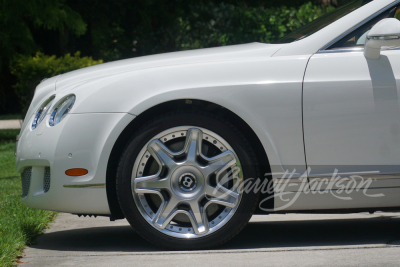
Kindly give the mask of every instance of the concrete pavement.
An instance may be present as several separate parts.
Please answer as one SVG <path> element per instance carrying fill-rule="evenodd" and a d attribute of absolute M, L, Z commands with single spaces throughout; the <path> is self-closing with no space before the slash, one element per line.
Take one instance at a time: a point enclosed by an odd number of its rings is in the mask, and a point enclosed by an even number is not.
<path fill-rule="evenodd" d="M 22 125 L 23 120 L 0 120 L 0 130 L 5 129 L 20 129 Z"/>
<path fill-rule="evenodd" d="M 249 224 L 234 240 L 216 249 L 204 251 L 170 251 L 153 246 L 141 238 L 128 224 L 125 220 L 111 222 L 106 218 L 85 218 L 67 214 L 61 214 L 46 232 L 37 239 L 37 243 L 25 250 L 25 257 L 19 260 L 25 263 L 20 266 L 123 266 L 127 265 L 144 266 L 203 266 L 207 265 L 222 266 L 324 266 L 400 266 L 400 213 L 377 213 L 372 215 L 365 213 L 343 215 L 303 215 L 299 214 L 281 215 L 254 216 Z"/>

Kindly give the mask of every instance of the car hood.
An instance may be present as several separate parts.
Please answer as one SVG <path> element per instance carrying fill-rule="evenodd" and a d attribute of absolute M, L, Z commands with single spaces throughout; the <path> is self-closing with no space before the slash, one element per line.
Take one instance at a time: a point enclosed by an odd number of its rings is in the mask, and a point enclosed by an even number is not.
<path fill-rule="evenodd" d="M 81 69 L 64 74 L 58 78 L 56 86 L 56 91 L 63 90 L 66 86 L 83 81 L 117 74 L 127 72 L 143 69 L 162 67 L 170 65 L 175 65 L 190 64 L 206 62 L 216 62 L 243 59 L 255 58 L 270 57 L 284 45 L 280 44 L 249 43 L 249 44 L 236 45 L 213 48 L 201 49 L 184 51 L 146 56 L 116 61 L 97 65 Z"/>

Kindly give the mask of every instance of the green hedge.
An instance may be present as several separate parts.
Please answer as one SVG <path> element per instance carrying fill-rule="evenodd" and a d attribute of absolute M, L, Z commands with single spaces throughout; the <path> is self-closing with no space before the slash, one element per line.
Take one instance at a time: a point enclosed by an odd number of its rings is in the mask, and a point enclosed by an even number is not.
<path fill-rule="evenodd" d="M 78 52 L 73 55 L 67 54 L 63 57 L 49 56 L 39 52 L 33 57 L 20 55 L 13 60 L 10 66 L 10 70 L 17 78 L 18 82 L 13 86 L 19 98 L 23 113 L 27 111 L 35 89 L 42 79 L 47 78 L 78 69 L 102 63 L 102 60 L 93 60 L 92 57 L 80 57 L 80 52 Z"/>
<path fill-rule="evenodd" d="M 310 2 L 302 5 L 298 8 L 284 6 L 272 8 L 237 6 L 223 3 L 217 4 L 210 2 L 206 4 L 200 4 L 193 7 L 191 12 L 186 16 L 179 19 L 180 26 L 179 27 L 181 33 L 178 38 L 177 42 L 181 44 L 181 49 L 189 49 L 254 42 L 261 42 L 270 43 L 308 23 L 328 12 L 332 11 L 335 7 L 329 6 L 314 5 Z"/>

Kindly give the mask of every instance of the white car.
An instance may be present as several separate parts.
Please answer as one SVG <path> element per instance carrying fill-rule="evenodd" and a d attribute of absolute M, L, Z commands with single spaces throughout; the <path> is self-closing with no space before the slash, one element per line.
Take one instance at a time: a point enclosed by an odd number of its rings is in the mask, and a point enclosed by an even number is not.
<path fill-rule="evenodd" d="M 23 191 L 22 200 L 28 207 L 85 215 L 109 216 L 111 220 L 126 218 L 142 236 L 153 243 L 175 249 L 200 249 L 219 245 L 234 237 L 246 224 L 254 212 L 258 214 L 298 212 L 347 212 L 389 210 L 400 211 L 400 110 L 399 101 L 400 79 L 400 0 L 357 0 L 320 18 L 273 44 L 255 43 L 156 55 L 124 60 L 93 66 L 47 79 L 38 85 L 16 143 L 17 170 L 21 173 Z"/>

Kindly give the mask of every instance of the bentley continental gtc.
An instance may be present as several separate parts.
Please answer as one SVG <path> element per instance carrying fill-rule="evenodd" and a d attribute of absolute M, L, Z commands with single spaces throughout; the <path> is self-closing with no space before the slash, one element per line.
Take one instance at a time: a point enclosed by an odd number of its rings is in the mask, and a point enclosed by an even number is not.
<path fill-rule="evenodd" d="M 400 0 L 356 0 L 323 16 L 272 44 L 254 43 L 153 55 L 112 62 L 77 70 L 44 80 L 37 87 L 17 140 L 16 149 L 17 169 L 22 178 L 22 202 L 29 207 L 83 215 L 109 216 L 111 220 L 126 218 L 136 231 L 148 241 L 174 249 L 201 249 L 219 245 L 231 239 L 243 229 L 253 214 L 304 212 L 349 212 L 400 211 L 400 20 Z"/>

